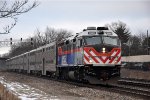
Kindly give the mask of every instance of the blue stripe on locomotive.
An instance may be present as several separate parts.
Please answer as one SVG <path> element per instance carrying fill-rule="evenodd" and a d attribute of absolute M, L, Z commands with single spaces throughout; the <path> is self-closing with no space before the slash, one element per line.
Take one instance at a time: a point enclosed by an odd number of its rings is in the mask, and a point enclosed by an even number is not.
<path fill-rule="evenodd" d="M 58 65 L 60 65 L 62 60 L 62 56 L 60 55 L 58 55 Z"/>
<path fill-rule="evenodd" d="M 70 53 L 72 54 L 67 54 L 67 64 L 74 64 L 75 53 Z"/>
<path fill-rule="evenodd" d="M 64 61 L 65 59 L 66 64 L 74 64 L 75 60 L 74 62 L 75 57 L 75 53 L 69 53 L 71 54 L 59 55 L 58 58 L 58 65 L 63 65 L 64 63 L 63 59 Z M 65 55 L 66 59 L 63 58 Z"/>

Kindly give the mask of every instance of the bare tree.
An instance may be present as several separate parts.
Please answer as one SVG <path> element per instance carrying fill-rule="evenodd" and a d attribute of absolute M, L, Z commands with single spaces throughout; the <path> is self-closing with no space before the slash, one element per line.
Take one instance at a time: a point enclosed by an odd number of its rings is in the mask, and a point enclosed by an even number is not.
<path fill-rule="evenodd" d="M 67 39 L 69 37 L 73 36 L 71 32 L 66 30 L 61 29 L 57 31 L 59 32 L 58 33 L 56 39 L 57 42 L 63 41 Z"/>
<path fill-rule="evenodd" d="M 56 30 L 53 28 L 51 28 L 47 27 L 44 33 L 44 39 L 43 37 L 44 41 L 42 42 L 47 43 L 49 43 L 55 41 L 55 40 L 57 37 L 57 32 L 58 34 L 57 30 Z"/>
<path fill-rule="evenodd" d="M 69 37 L 72 36 L 72 33 L 69 31 L 62 29 L 56 29 L 47 27 L 45 31 L 46 32 L 40 32 L 40 31 L 38 28 L 35 32 L 35 36 L 31 37 L 28 38 L 22 42 L 17 43 L 12 45 L 11 48 L 11 50 L 9 54 L 9 57 L 11 57 L 21 54 L 25 52 L 27 52 L 31 50 L 39 47 L 52 42 L 56 42 L 60 41 L 58 42 L 65 40 Z M 33 44 L 31 44 L 31 38 L 33 39 Z"/>
<path fill-rule="evenodd" d="M 37 47 L 41 46 L 43 42 L 43 38 L 44 38 L 42 35 L 42 34 L 38 28 L 35 32 L 34 40 L 36 40 L 36 45 Z"/>
<path fill-rule="evenodd" d="M 40 35 L 39 38 L 43 39 L 41 41 L 45 44 L 50 43 L 56 41 L 56 42 L 64 40 L 69 37 L 72 36 L 72 33 L 69 31 L 62 29 L 57 29 L 57 30 L 53 28 L 47 27 L 43 35 Z"/>
<path fill-rule="evenodd" d="M 7 19 L 9 18 L 13 20 L 14 21 L 11 25 L 7 25 L 7 26 L 2 29 L 4 29 L 2 33 L 1 31 L 0 34 L 5 34 L 9 33 L 12 28 L 16 25 L 17 21 L 17 16 L 27 12 L 34 8 L 38 6 L 40 4 L 36 1 L 35 0 L 32 4 L 27 0 L 21 0 L 11 1 L 5 0 L 1 0 L 0 3 L 0 18 L 3 19 Z"/>

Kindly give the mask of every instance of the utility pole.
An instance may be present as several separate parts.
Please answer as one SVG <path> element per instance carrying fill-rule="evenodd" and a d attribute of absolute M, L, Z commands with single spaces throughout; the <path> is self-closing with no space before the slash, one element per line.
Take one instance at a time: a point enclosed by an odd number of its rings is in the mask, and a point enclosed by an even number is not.
<path fill-rule="evenodd" d="M 149 55 L 149 40 L 148 29 L 147 32 L 147 55 Z"/>
<path fill-rule="evenodd" d="M 131 56 L 131 38 L 129 36 L 129 42 L 128 46 L 129 50 L 129 55 L 127 56 Z"/>

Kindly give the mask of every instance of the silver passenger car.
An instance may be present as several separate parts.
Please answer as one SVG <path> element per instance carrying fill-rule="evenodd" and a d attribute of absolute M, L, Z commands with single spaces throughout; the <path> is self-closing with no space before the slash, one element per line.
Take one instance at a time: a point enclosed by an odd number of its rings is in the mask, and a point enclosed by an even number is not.
<path fill-rule="evenodd" d="M 37 74 L 37 73 L 43 75 L 50 75 L 54 72 L 56 71 L 56 44 L 54 43 L 50 43 L 52 44 L 48 44 L 44 46 L 38 48 L 25 53 L 11 58 L 6 60 L 7 64 L 8 71 L 9 70 L 11 70 L 20 72 L 24 72 L 28 73 Z"/>

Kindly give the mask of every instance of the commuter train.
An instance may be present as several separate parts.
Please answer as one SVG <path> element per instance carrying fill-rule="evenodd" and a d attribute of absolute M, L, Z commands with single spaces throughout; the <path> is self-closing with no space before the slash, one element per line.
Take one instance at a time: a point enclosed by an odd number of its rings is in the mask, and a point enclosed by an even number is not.
<path fill-rule="evenodd" d="M 38 48 L 20 55 L 11 58 L 7 60 L 6 60 L 8 68 L 8 70 L 10 70 L 28 73 L 33 74 L 50 76 L 57 77 L 57 78 L 69 80 L 70 79 L 80 81 L 87 81 L 91 82 L 99 80 L 104 81 L 108 80 L 112 78 L 120 75 L 121 57 L 121 45 L 118 36 L 106 27 L 87 27 L 89 28 L 83 30 L 82 32 L 78 33 L 74 37 L 70 37 L 66 40 L 58 43 L 54 42 Z"/>

